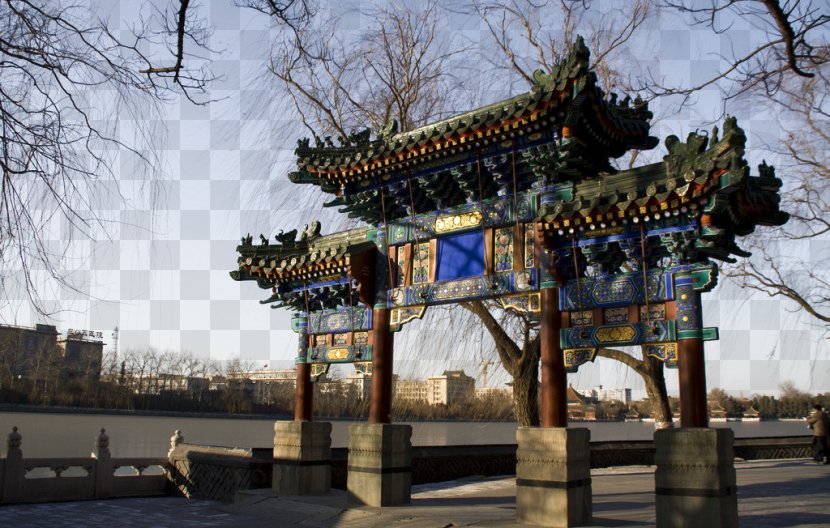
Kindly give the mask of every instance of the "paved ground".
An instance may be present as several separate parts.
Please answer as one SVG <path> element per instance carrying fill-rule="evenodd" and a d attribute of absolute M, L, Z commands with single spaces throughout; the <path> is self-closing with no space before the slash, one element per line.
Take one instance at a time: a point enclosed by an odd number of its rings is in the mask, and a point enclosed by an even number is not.
<path fill-rule="evenodd" d="M 0 527 L 110 527 L 114 526 L 187 528 L 198 527 L 298 526 L 328 528 L 363 528 L 395 526 L 441 528 L 465 526 L 500 527 L 515 526 L 515 485 L 513 478 L 475 479 L 414 487 L 411 506 L 389 508 L 346 508 L 344 493 L 335 490 L 326 497 L 304 499 L 275 497 L 266 490 L 250 491 L 243 500 L 231 505 L 169 497 L 43 504 L 0 507 Z M 740 525 L 755 528 L 780 527 L 830 527 L 830 467 L 802 460 L 794 461 L 766 461 L 737 463 Z M 655 526 L 653 468 L 638 468 L 593 470 L 594 526 Z"/>

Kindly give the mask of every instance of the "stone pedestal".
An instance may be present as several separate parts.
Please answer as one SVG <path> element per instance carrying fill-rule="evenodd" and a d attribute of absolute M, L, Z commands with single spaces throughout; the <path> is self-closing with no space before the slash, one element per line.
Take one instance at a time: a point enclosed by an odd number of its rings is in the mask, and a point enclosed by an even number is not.
<path fill-rule="evenodd" d="M 734 435 L 731 429 L 683 428 L 655 431 L 655 483 L 657 527 L 675 528 L 694 527 L 720 527 L 729 528 L 738 526 L 736 483 L 733 446 Z"/>
<path fill-rule="evenodd" d="M 22 436 L 18 431 L 18 427 L 14 426 L 11 433 L 7 436 L 7 450 L 5 460 L 0 460 L 0 503 L 14 503 L 19 501 L 22 495 L 20 488 L 24 478 L 25 472 L 25 468 L 21 450 Z"/>
<path fill-rule="evenodd" d="M 518 448 L 517 455 L 517 476 L 516 515 L 518 521 L 553 527 L 565 527 L 590 524 L 592 512 L 592 498 L 590 468 L 589 430 L 585 428 L 559 428 L 519 427 L 517 433 Z"/>
<path fill-rule="evenodd" d="M 96 449 L 91 455 L 95 460 L 94 468 L 95 482 L 95 489 L 94 494 L 95 498 L 110 498 L 113 494 L 113 474 L 115 470 L 113 466 L 111 454 L 109 447 L 109 437 L 106 433 L 105 429 L 102 428 L 96 440 Z"/>
<path fill-rule="evenodd" d="M 349 443 L 347 489 L 349 502 L 378 507 L 409 503 L 411 495 L 411 426 L 396 424 L 354 424 L 349 427 Z"/>
<path fill-rule="evenodd" d="M 287 495 L 311 495 L 328 493 L 331 487 L 331 422 L 279 421 L 275 423 L 274 457 L 272 487 L 276 493 Z"/>

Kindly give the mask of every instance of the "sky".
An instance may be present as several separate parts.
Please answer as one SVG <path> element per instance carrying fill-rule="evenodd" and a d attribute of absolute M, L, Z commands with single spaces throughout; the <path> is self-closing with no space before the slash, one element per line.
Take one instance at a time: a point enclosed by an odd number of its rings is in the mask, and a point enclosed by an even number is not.
<path fill-rule="evenodd" d="M 22 291 L 15 292 L 0 312 L 2 322 L 21 325 L 55 323 L 62 332 L 70 328 L 102 331 L 109 348 L 113 345 L 112 331 L 117 325 L 119 350 L 155 347 L 221 360 L 239 356 L 260 368 L 290 368 L 298 342 L 289 325 L 290 313 L 258 304 L 267 294 L 253 283 L 236 283 L 227 274 L 236 267 L 236 248 L 241 236 L 300 228 L 314 218 L 322 221 L 324 235 L 343 223 L 334 210 L 321 208 L 323 197 L 287 182 L 297 138 L 307 136 L 290 103 L 267 73 L 268 52 L 275 31 L 263 15 L 234 7 L 230 0 L 205 0 L 199 9 L 215 29 L 210 41 L 212 71 L 224 77 L 211 86 L 212 103 L 201 107 L 180 99 L 163 108 L 162 119 L 143 121 L 123 114 L 115 117 L 122 134 L 141 126 L 156 129 L 162 170 L 159 180 L 148 183 L 127 151 L 118 152 L 114 168 L 124 200 L 102 200 L 102 212 L 113 220 L 105 234 L 74 243 L 66 265 L 83 293 L 58 288 L 45 302 L 60 311 L 51 322 L 32 311 Z M 707 387 L 720 387 L 733 394 L 776 393 L 782 382 L 791 381 L 804 391 L 830 391 L 830 345 L 823 329 L 788 302 L 750 293 L 723 279 L 716 290 L 703 296 L 704 325 L 720 327 L 720 341 L 706 343 Z M 700 81 L 720 65 L 713 55 L 728 46 L 747 47 L 762 34 L 739 20 L 728 34 L 715 39 L 709 32 L 692 31 L 681 19 L 661 13 L 640 33 L 635 60 L 647 61 L 675 83 Z M 396 337 L 396 372 L 404 377 L 439 375 L 445 369 L 462 369 L 481 380 L 482 338 L 488 351 L 486 333 L 479 328 L 454 326 L 449 309 L 429 309 L 425 319 L 408 324 Z M 662 141 L 651 156 L 654 161 L 665 152 L 662 142 L 671 133 L 684 137 L 722 110 L 715 91 L 699 95 L 695 105 L 681 112 L 655 106 L 660 121 L 651 130 Z M 575 387 L 632 387 L 636 396 L 645 394 L 638 376 L 614 361 L 599 359 L 568 378 Z M 751 145 L 776 140 L 775 118 L 756 108 L 734 110 L 750 138 L 748 156 L 752 169 L 761 162 Z M 447 37 L 460 36 L 480 45 L 465 62 L 475 65 L 487 51 L 487 32 L 477 19 L 462 15 L 447 16 L 442 30 Z M 93 8 L 124 32 L 137 17 L 141 2 L 123 1 L 97 3 Z M 826 268 L 830 249 L 826 241 L 804 241 L 781 248 L 789 255 L 800 255 Z M 493 94 L 509 95 L 496 79 L 478 78 L 477 96 L 464 111 L 492 101 Z M 358 1 L 331 3 L 346 14 L 338 30 L 358 29 L 365 20 Z M 502 369 L 490 366 L 489 386 L 502 385 L 510 380 Z M 669 393 L 677 393 L 677 371 L 667 370 Z M 440 346 L 429 338 L 440 334 Z"/>

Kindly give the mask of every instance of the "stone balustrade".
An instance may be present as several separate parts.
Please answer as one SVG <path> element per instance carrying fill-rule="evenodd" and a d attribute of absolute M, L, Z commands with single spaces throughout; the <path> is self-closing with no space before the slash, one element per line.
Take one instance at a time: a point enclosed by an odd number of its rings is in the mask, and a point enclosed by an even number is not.
<path fill-rule="evenodd" d="M 127 497 L 178 494 L 193 498 L 231 501 L 238 490 L 271 487 L 273 461 L 272 448 L 240 449 L 186 444 L 179 430 L 171 436 L 168 458 L 111 458 L 106 430 L 98 435 L 92 457 L 67 457 L 24 459 L 21 448 L 23 437 L 15 426 L 8 436 L 6 458 L 0 458 L 0 504 L 76 500 L 110 497 Z M 451 480 L 476 475 L 511 475 L 516 471 L 516 445 L 412 447 L 412 484 Z M 735 456 L 745 460 L 811 457 L 810 436 L 797 437 L 755 438 L 735 439 Z M 654 464 L 654 441 L 629 441 L 625 442 L 592 442 L 590 446 L 591 468 L 599 467 Z M 333 448 L 331 452 L 332 487 L 345 490 L 347 477 L 347 448 Z"/>
<path fill-rule="evenodd" d="M 195 445 L 183 443 L 180 438 L 177 444 L 171 438 L 171 449 L 168 454 L 169 466 L 168 476 L 172 484 L 172 492 L 189 498 L 233 502 L 236 491 L 257 488 L 266 488 L 271 486 L 273 462 L 272 449 L 262 448 L 249 449 Z"/>
<path fill-rule="evenodd" d="M 6 456 L 0 459 L 0 504 L 48 502 L 93 499 L 116 497 L 130 497 L 164 495 L 168 488 L 168 465 L 166 458 L 112 458 L 109 447 L 109 437 L 103 428 L 95 440 L 95 449 L 89 458 L 79 457 L 24 458 L 22 449 L 23 435 L 14 427 L 8 436 Z"/>

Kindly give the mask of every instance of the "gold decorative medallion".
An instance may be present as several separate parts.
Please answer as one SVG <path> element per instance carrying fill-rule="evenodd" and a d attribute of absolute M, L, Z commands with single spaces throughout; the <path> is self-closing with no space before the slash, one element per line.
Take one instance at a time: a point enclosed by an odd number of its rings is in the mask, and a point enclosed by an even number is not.
<path fill-rule="evenodd" d="M 597 341 L 601 343 L 631 341 L 636 335 L 636 329 L 632 326 L 627 325 L 625 326 L 606 326 L 598 328 L 595 334 Z"/>
<path fill-rule="evenodd" d="M 335 361 L 348 359 L 349 355 L 349 348 L 332 348 L 327 351 L 327 359 L 330 361 Z"/>
<path fill-rule="evenodd" d="M 436 218 L 433 226 L 436 233 L 441 233 L 464 229 L 479 226 L 483 220 L 483 214 L 479 211 L 474 211 L 455 215 L 449 215 Z"/>

